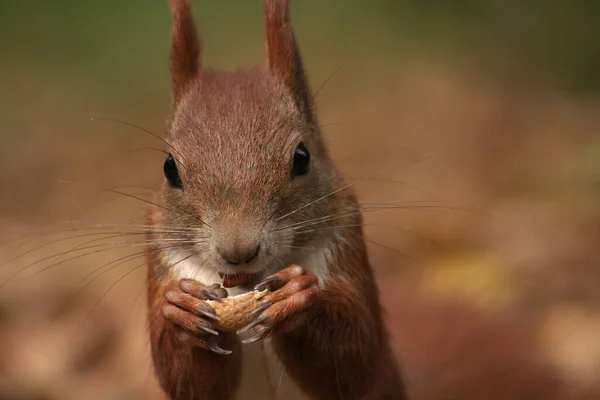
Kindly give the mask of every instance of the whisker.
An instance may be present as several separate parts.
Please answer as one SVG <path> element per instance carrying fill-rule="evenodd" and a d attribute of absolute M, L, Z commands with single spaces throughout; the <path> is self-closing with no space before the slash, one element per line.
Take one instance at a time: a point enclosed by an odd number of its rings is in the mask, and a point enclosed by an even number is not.
<path fill-rule="evenodd" d="M 126 121 L 116 119 L 97 117 L 92 117 L 90 121 L 100 121 L 116 123 L 120 124 L 134 128 L 151 135 L 161 141 L 165 144 L 181 159 L 176 161 L 183 166 L 185 165 L 182 162 L 183 157 L 179 151 L 165 139 L 158 135 L 147 129 Z"/>
<path fill-rule="evenodd" d="M 69 259 L 54 263 L 39 270 L 34 273 L 33 276 L 36 276 L 42 273 L 58 266 L 66 262 L 92 255 L 111 250 L 118 248 L 134 247 L 138 247 L 147 246 L 156 243 L 138 243 L 140 244 L 131 245 L 115 246 L 111 248 L 94 251 L 73 257 Z M 177 242 L 177 247 L 187 244 L 190 245 L 197 243 L 194 241 L 190 241 L 186 242 Z"/>
<path fill-rule="evenodd" d="M 417 260 L 413 257 L 399 250 L 394 247 L 377 242 L 370 239 L 365 238 L 364 235 L 357 234 L 348 232 L 344 234 L 354 237 L 358 237 L 365 241 L 365 242 L 373 244 L 394 252 L 397 254 L 412 260 L 415 261 Z M 336 229 L 344 226 L 333 226 L 331 227 L 323 228 L 323 230 L 328 229 Z M 346 227 L 350 226 L 351 227 L 357 227 L 362 225 L 356 224 L 354 225 L 346 225 Z M 301 232 L 297 232 L 297 234 L 306 234 Z M 320 228 L 316 230 L 321 230 Z M 315 249 L 317 248 L 312 248 Z"/>
<path fill-rule="evenodd" d="M 195 244 L 195 242 L 191 241 L 189 242 L 176 242 L 175 244 L 171 244 L 168 246 L 162 247 L 165 248 L 179 248 L 183 246 L 181 245 L 191 244 Z M 47 270 L 57 265 L 58 264 L 55 264 L 35 272 L 33 275 L 34 276 L 38 275 Z M 105 265 L 109 265 L 115 262 L 131 256 L 132 256 L 132 254 L 128 254 L 127 256 L 121 257 L 116 260 L 114 260 Z M 145 250 L 137 253 L 133 253 L 133 255 L 137 255 L 144 254 L 151 251 L 152 250 L 145 249 Z M 148 246 L 156 243 L 141 243 L 140 246 Z M 132 246 L 126 246 L 129 247 L 134 247 Z"/>
<path fill-rule="evenodd" d="M 0 268 L 4 267 L 9 264 L 21 258 L 47 247 L 72 240 L 80 238 L 93 236 L 112 235 L 114 236 L 102 237 L 85 243 L 92 243 L 96 241 L 119 237 L 141 235 L 147 234 L 147 232 L 155 232 L 149 229 L 148 231 L 134 232 L 120 232 L 116 231 L 100 232 L 90 232 L 66 237 L 62 237 L 34 247 L 11 258 L 0 264 Z M 181 234 L 184 232 L 172 231 L 159 231 L 155 233 L 162 233 Z M 74 229 L 66 231 L 87 231 L 91 229 Z"/>
<path fill-rule="evenodd" d="M 139 290 L 134 299 L 131 310 L 130 314 L 132 314 L 135 308 L 135 304 L 140 297 L 142 293 L 146 290 L 146 285 L 143 285 L 141 290 Z M 168 267 L 162 270 L 158 275 L 148 281 L 148 283 L 152 283 L 155 280 L 159 279 L 168 271 Z M 163 247 L 161 248 L 159 247 L 152 250 L 154 252 L 161 252 L 167 248 Z M 153 262 L 163 257 L 160 255 L 152 259 L 148 260 L 148 262 Z M 204 251 L 209 246 L 206 246 L 199 250 Z M 133 320 L 130 316 L 126 321 Z M 203 264 L 209 258 L 207 258 L 200 264 Z"/>
<path fill-rule="evenodd" d="M 281 264 L 284 269 L 286 268 L 286 266 L 279 258 L 275 257 L 276 261 L 277 261 Z"/>
<path fill-rule="evenodd" d="M 118 234 L 110 236 L 91 240 L 80 244 L 69 250 L 71 250 L 68 254 L 69 254 L 93 243 L 116 238 L 129 236 L 133 236 L 135 235 L 127 234 Z M 66 255 L 67 254 L 65 254 L 65 255 L 61 256 L 56 260 L 60 262 Z M 146 233 L 139 233 L 139 235 L 146 235 Z"/>
<path fill-rule="evenodd" d="M 351 208 L 353 209 L 345 210 L 332 214 L 303 221 L 298 222 L 282 227 L 277 228 L 272 231 L 275 231 L 301 229 L 304 227 L 312 225 L 317 223 L 324 222 L 328 221 L 331 217 L 334 217 L 357 214 L 361 210 L 358 208 Z"/>
<path fill-rule="evenodd" d="M 0 268 L 4 267 L 10 263 L 41 249 L 55 244 L 76 238 L 91 236 L 105 235 L 110 233 L 86 233 L 88 234 L 83 234 L 69 237 L 65 238 L 61 238 L 35 247 L 25 252 L 19 254 L 0 264 Z"/>
<path fill-rule="evenodd" d="M 132 273 L 142 267 L 146 265 L 146 262 L 143 263 L 133 268 L 128 271 L 115 282 L 109 286 L 109 287 L 104 293 L 99 300 L 95 303 L 90 312 L 86 318 L 83 322 L 84 324 L 88 320 L 91 315 L 101 302 L 112 289 L 120 282 Z M 200 250 L 190 254 L 190 255 L 168 266 L 168 269 L 171 269 L 180 263 L 198 254 L 204 250 Z M 160 251 L 164 249 L 162 249 L 156 249 Z"/>
<path fill-rule="evenodd" d="M 68 228 L 64 228 L 58 229 L 55 227 L 58 225 L 73 225 L 84 222 L 90 224 L 95 220 L 83 219 L 77 220 L 67 220 L 63 221 L 55 222 L 48 226 L 44 227 L 39 227 L 35 230 L 20 234 L 16 237 L 9 239 L 3 241 L 3 245 L 9 242 L 17 241 L 23 238 L 23 236 L 30 237 L 34 236 L 34 238 L 36 237 L 54 234 L 59 233 L 73 229 L 72 227 Z M 130 222 L 145 219 L 144 217 L 140 219 L 127 219 L 119 220 L 111 219 L 110 222 L 117 221 Z"/>
<path fill-rule="evenodd" d="M 109 292 L 120 282 L 132 273 L 139 269 L 140 268 L 146 265 L 146 263 L 144 262 L 129 270 L 112 284 L 109 287 L 103 294 L 99 300 L 94 304 L 88 315 L 84 320 L 83 323 L 87 322 L 89 318 Z"/>
<path fill-rule="evenodd" d="M 209 260 L 209 256 L 206 256 L 196 267 L 194 272 L 194 276 L 199 272 L 200 272 L 205 263 Z M 202 252 L 209 248 L 206 246 L 201 250 Z M 198 252 L 197 254 L 199 254 Z"/>
<path fill-rule="evenodd" d="M 67 262 L 82 258 L 90 255 L 108 251 L 118 248 L 141 246 L 145 246 L 150 244 L 157 243 L 154 241 L 131 241 L 129 242 L 119 242 L 113 243 L 92 245 L 75 250 L 77 251 L 88 250 L 93 248 L 97 248 L 105 246 L 111 246 L 108 248 L 103 248 L 75 256 L 68 259 L 62 260 L 44 268 L 38 272 L 42 272 Z M 73 252 L 72 250 L 66 251 L 42 258 L 31 263 L 9 276 L 4 282 L 0 283 L 0 289 L 4 288 L 12 280 L 22 273 L 40 263 Z M 190 243 L 196 243 L 194 240 Z M 175 242 L 178 239 L 174 239 Z M 183 243 L 180 240 L 179 243 Z"/>
<path fill-rule="evenodd" d="M 122 197 L 113 197 L 106 199 L 98 199 L 98 194 L 104 190 L 100 189 L 91 193 L 87 193 L 77 197 L 74 201 L 73 207 L 77 207 L 76 211 L 84 210 L 89 213 L 96 210 L 109 206 L 111 204 L 122 200 Z M 118 189 L 120 190 L 128 188 L 135 189 L 142 189 L 135 192 L 130 190 L 128 193 L 140 197 L 144 195 L 151 194 L 157 190 L 154 188 L 150 188 L 140 185 L 118 185 L 116 186 L 111 186 L 110 189 Z"/>
<path fill-rule="evenodd" d="M 75 300 L 83 291 L 97 279 L 114 269 L 128 262 L 147 255 L 147 254 L 159 250 L 150 250 L 146 249 L 146 250 L 118 258 L 97 268 L 81 279 L 77 286 L 83 284 L 76 292 L 62 303 L 57 314 L 60 315 L 62 310 L 71 302 Z M 89 278 L 104 269 L 103 271 L 86 282 Z M 172 248 L 176 248 L 176 246 L 171 246 Z"/>
<path fill-rule="evenodd" d="M 147 204 L 152 205 L 161 209 L 175 213 L 176 211 L 143 198 L 124 192 L 110 188 L 96 188 L 97 190 L 104 191 L 121 195 L 140 201 Z M 202 220 L 202 219 L 186 210 L 176 206 L 176 210 L 183 212 L 183 214 L 191 217 L 195 219 L 202 224 L 210 228 L 211 227 Z M 75 182 L 73 181 L 59 180 L 59 182 L 64 183 L 76 184 L 83 185 L 82 183 Z"/>
<path fill-rule="evenodd" d="M 341 187 L 337 189 L 306 204 L 282 216 L 277 218 L 276 221 L 278 221 L 282 219 L 292 215 L 310 206 L 331 196 L 341 191 L 346 189 L 359 182 L 359 180 L 358 180 L 351 183 L 344 185 Z"/>
<path fill-rule="evenodd" d="M 316 247 L 314 246 L 304 246 L 292 245 L 288 245 L 272 241 L 274 242 L 271 242 L 281 247 L 286 248 L 306 249 L 309 250 L 316 250 Z"/>
<path fill-rule="evenodd" d="M 315 92 L 313 96 L 311 98 L 309 102 L 310 106 L 314 105 L 315 100 L 318 95 L 330 81 L 334 75 L 341 71 L 344 66 L 344 64 L 340 64 L 337 68 L 328 75 L 324 81 L 320 86 Z"/>
<path fill-rule="evenodd" d="M 356 224 L 336 225 L 302 231 L 296 231 L 295 234 L 298 235 L 306 234 L 328 230 L 333 230 L 337 229 L 358 227 L 371 228 L 377 227 L 382 228 L 387 228 L 397 230 L 403 233 L 409 234 L 417 238 L 424 240 L 439 248 L 440 244 L 428 238 L 413 231 L 395 226 L 379 224 L 370 224 L 364 223 L 362 224 Z"/>
<path fill-rule="evenodd" d="M 391 251 L 395 253 L 412 261 L 418 261 L 418 260 L 411 256 L 391 246 L 380 243 L 374 241 L 363 237 L 363 240 L 368 243 L 378 246 Z"/>
<path fill-rule="evenodd" d="M 337 189 L 306 204 L 276 219 L 278 221 L 294 214 L 297 212 L 340 192 L 353 186 L 360 182 L 367 180 L 384 172 L 389 169 L 385 168 L 380 170 L 375 173 L 363 178 L 354 181 L 346 184 Z M 434 157 L 440 155 L 436 153 L 422 158 L 413 162 L 407 164 L 401 167 L 401 169 L 421 163 L 426 161 Z"/>
<path fill-rule="evenodd" d="M 162 149 L 151 147 L 144 147 L 140 148 L 137 148 L 127 153 L 130 154 L 131 154 L 142 151 L 151 151 L 160 152 L 160 153 L 165 155 L 169 155 L 170 153 Z M 151 189 L 154 190 L 156 189 Z"/>
<path fill-rule="evenodd" d="M 356 215 L 362 213 L 366 213 L 383 210 L 407 210 L 428 211 L 447 210 L 468 212 L 477 215 L 484 216 L 490 218 L 489 214 L 470 209 L 458 207 L 448 206 L 428 205 L 427 202 L 419 201 L 405 201 L 397 204 L 389 203 L 370 203 L 373 205 L 365 207 L 361 206 L 325 216 L 309 220 L 299 222 L 283 227 L 277 228 L 273 231 L 287 230 L 285 229 L 296 230 L 309 226 L 327 222 L 347 216 Z"/>

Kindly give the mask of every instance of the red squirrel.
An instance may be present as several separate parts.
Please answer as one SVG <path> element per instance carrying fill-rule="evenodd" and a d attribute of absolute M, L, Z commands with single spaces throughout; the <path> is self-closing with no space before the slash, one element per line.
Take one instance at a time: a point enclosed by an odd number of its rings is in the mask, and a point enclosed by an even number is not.
<path fill-rule="evenodd" d="M 148 251 L 149 275 L 149 322 L 153 363 L 161 386 L 172 400 L 234 399 L 241 376 L 242 345 L 236 335 L 214 330 L 215 312 L 202 300 L 217 299 L 257 288 L 270 289 L 247 332 L 253 332 L 245 343 L 269 339 L 287 374 L 310 399 L 404 399 L 403 390 L 382 318 L 378 294 L 363 238 L 358 201 L 331 161 L 320 131 L 300 55 L 290 23 L 288 0 L 265 0 L 266 67 L 234 72 L 211 72 L 202 69 L 201 46 L 188 0 L 170 0 L 173 24 L 170 58 L 172 102 L 168 124 L 168 157 L 164 165 L 165 183 L 149 213 L 153 244 Z"/>
<path fill-rule="evenodd" d="M 171 400 L 235 399 L 243 373 L 242 358 L 247 343 L 268 341 L 287 375 L 308 398 L 323 400 L 402 400 L 408 398 L 383 320 L 380 296 L 368 258 L 357 197 L 333 164 L 321 134 L 310 91 L 290 21 L 288 0 L 265 0 L 266 67 L 233 72 L 207 71 L 202 67 L 202 48 L 188 0 L 169 0 L 173 21 L 170 55 L 172 98 L 168 123 L 167 158 L 164 164 L 165 180 L 147 216 L 153 229 L 147 254 L 149 325 L 152 360 L 160 385 Z M 205 300 L 218 300 L 255 289 L 270 289 L 259 308 L 252 312 L 255 321 L 242 330 L 243 343 L 238 335 L 215 330 L 216 314 Z M 484 392 L 471 393 L 471 397 L 433 389 L 407 391 L 425 399 L 486 399 Z M 399 339 L 408 338 L 406 369 L 416 365 L 420 372 L 452 370 L 452 365 L 439 364 L 431 371 L 417 363 L 411 364 L 411 340 L 419 338 L 417 326 Z M 444 387 L 409 370 L 407 376 L 422 387 Z M 435 341 L 424 338 L 421 352 L 437 352 Z M 424 322 L 440 333 L 445 326 L 434 326 L 435 316 Z M 504 399 L 531 398 L 526 390 L 522 396 L 496 397 Z M 540 399 L 554 398 L 540 392 Z M 544 386 L 555 394 L 554 386 Z"/>

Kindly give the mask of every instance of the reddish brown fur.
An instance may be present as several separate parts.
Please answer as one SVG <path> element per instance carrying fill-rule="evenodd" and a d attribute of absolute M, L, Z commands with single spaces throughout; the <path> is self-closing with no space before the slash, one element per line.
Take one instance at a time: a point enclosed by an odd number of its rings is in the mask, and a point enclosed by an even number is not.
<path fill-rule="evenodd" d="M 189 0 L 168 0 L 174 20 L 178 23 L 173 24 L 172 39 L 170 58 L 170 65 L 173 94 L 173 102 L 175 103 L 179 100 L 191 81 L 196 77 L 199 69 L 201 45 L 190 9 Z"/>
<path fill-rule="evenodd" d="M 331 261 L 333 278 L 318 293 L 305 314 L 302 325 L 290 331 L 279 329 L 273 338 L 276 351 L 286 370 L 304 392 L 314 399 L 404 399 L 401 382 L 382 322 L 377 290 L 368 261 L 360 227 L 347 228 L 346 239 L 341 239 L 337 245 Z M 230 398 L 239 382 L 239 360 L 225 356 L 210 356 L 207 352 L 181 342 L 178 337 L 179 330 L 165 321 L 161 313 L 161 308 L 165 303 L 162 294 L 169 285 L 168 272 L 161 276 L 155 272 L 149 275 L 151 314 L 151 337 L 154 363 L 161 383 L 166 392 L 177 400 L 194 399 Z M 354 194 L 347 193 L 339 196 L 340 205 L 351 205 L 354 201 Z M 358 225 L 361 217 L 353 215 L 342 220 L 342 225 Z M 162 212 L 154 209 L 152 223 L 159 226 Z M 164 272 L 165 267 L 152 261 L 149 269 Z M 226 384 L 219 385 L 219 378 L 228 380 Z M 239 346 L 237 341 L 226 346 Z M 192 373 L 195 379 L 188 379 Z"/>
<path fill-rule="evenodd" d="M 282 82 L 290 89 L 298 106 L 308 117 L 314 123 L 314 118 L 310 109 L 310 94 L 302 64 L 300 54 L 291 25 L 289 13 L 289 0 L 265 0 L 265 34 L 266 40 L 267 62 L 269 70 Z"/>
<path fill-rule="evenodd" d="M 334 173 L 314 174 L 293 190 L 286 190 L 288 162 L 280 152 L 296 144 L 289 139 L 294 130 L 306 133 L 303 139 L 313 153 L 315 170 L 332 168 L 308 105 L 309 91 L 306 85 L 298 50 L 290 28 L 286 2 L 267 2 L 265 7 L 269 71 L 258 69 L 233 73 L 210 73 L 192 77 L 187 74 L 197 66 L 188 55 L 182 53 L 182 44 L 191 44 L 188 53 L 196 54 L 198 40 L 191 39 L 189 14 L 180 9 L 174 14 L 175 22 L 171 66 L 174 86 L 173 97 L 178 106 L 173 108 L 170 131 L 177 134 L 171 153 L 182 162 L 181 176 L 188 196 L 164 189 L 162 204 L 175 205 L 186 213 L 155 212 L 152 221 L 156 227 L 198 225 L 193 215 L 199 215 L 212 226 L 218 220 L 219 230 L 231 223 L 233 229 L 244 223 L 253 224 L 252 216 L 266 218 L 277 207 L 280 214 L 286 214 L 344 184 Z M 275 338 L 278 350 L 286 368 L 304 390 L 315 398 L 326 399 L 378 398 L 385 393 L 399 395 L 400 389 L 394 361 L 390 358 L 374 286 L 359 227 L 349 233 L 354 246 L 341 241 L 335 253 L 333 265 L 345 264 L 336 269 L 336 279 L 318 298 L 318 303 L 311 308 L 311 320 L 295 331 Z M 149 276 L 153 357 L 162 386 L 169 395 L 180 400 L 196 398 L 226 398 L 237 385 L 236 368 L 213 361 L 206 369 L 195 364 L 210 362 L 205 350 L 195 348 L 194 357 L 185 357 L 192 349 L 178 340 L 178 329 L 163 318 L 164 288 L 170 284 L 168 272 L 163 278 L 155 273 Z M 352 193 L 347 191 L 306 211 L 296 212 L 296 221 L 337 212 L 343 207 L 356 208 L 356 202 Z M 297 356 L 322 359 L 321 354 L 332 354 L 317 370 L 298 368 L 307 364 Z M 312 324 L 327 326 L 327 330 L 304 329 Z M 342 224 L 355 225 L 361 221 L 355 216 Z M 151 269 L 164 270 L 165 266 L 151 262 Z M 272 203 L 271 199 L 286 196 L 285 202 Z M 194 379 L 175 379 L 179 376 L 188 377 L 195 370 Z M 229 385 L 219 385 L 219 378 L 228 380 Z M 331 312 L 340 321 L 329 321 Z M 295 354 L 301 347 L 306 349 L 305 354 Z M 227 356 L 227 360 L 237 365 L 238 361 Z M 186 16 L 182 22 L 177 20 L 178 15 Z M 255 177 L 261 178 L 258 185 Z"/>
<path fill-rule="evenodd" d="M 162 388 L 171 399 L 214 399 L 225 400 L 233 398 L 239 382 L 241 371 L 242 355 L 240 351 L 233 352 L 229 360 L 201 348 L 183 335 L 181 330 L 163 317 L 162 309 L 166 303 L 165 292 L 174 285 L 173 280 L 169 279 L 169 272 L 161 263 L 157 255 L 161 252 L 154 246 L 150 246 L 146 255 L 148 266 L 148 290 L 147 294 L 148 306 L 148 326 L 150 334 L 150 345 L 154 369 Z M 154 224 L 162 218 L 162 210 L 157 208 L 150 208 L 147 219 L 149 224 Z M 239 349 L 239 342 L 231 336 L 223 338 L 227 349 Z"/>
<path fill-rule="evenodd" d="M 225 400 L 234 398 L 240 380 L 242 355 L 239 343 L 232 335 L 223 335 L 222 342 L 222 347 L 233 350 L 232 354 L 226 357 L 213 353 L 198 346 L 186 337 L 182 337 L 182 331 L 172 323 L 164 318 L 161 310 L 165 303 L 164 294 L 168 286 L 167 281 L 159 274 L 164 270 L 149 252 L 148 259 L 148 278 L 149 286 L 148 295 L 149 313 L 148 317 L 149 323 L 151 350 L 155 372 L 163 389 L 169 398 L 179 400 L 206 399 Z"/>
<path fill-rule="evenodd" d="M 368 260 L 357 201 L 332 164 L 310 107 L 310 94 L 290 22 L 287 0 L 265 0 L 267 67 L 247 71 L 203 73 L 200 66 L 200 46 L 187 0 L 170 0 L 174 23 L 171 52 L 172 104 L 169 126 L 169 150 L 176 160 L 184 190 L 169 187 L 166 181 L 150 213 L 150 222 L 155 228 L 150 240 L 183 238 L 201 243 L 179 245 L 192 255 L 202 245 L 202 260 L 195 260 L 197 268 L 225 268 L 216 256 L 215 247 L 226 242 L 262 240 L 263 251 L 251 268 L 280 256 L 290 265 L 307 258 L 274 243 L 279 240 L 295 246 L 326 243 L 327 271 L 312 271 L 320 266 L 305 265 L 299 270 L 290 267 L 276 273 L 282 282 L 266 300 L 273 302 L 256 317 L 260 335 L 272 335 L 275 349 L 290 377 L 313 399 L 367 400 L 400 399 L 406 398 L 382 319 L 378 292 Z M 208 350 L 211 337 L 196 330 L 198 322 L 210 327 L 210 320 L 187 309 L 192 302 L 204 299 L 202 293 L 181 302 L 185 295 L 166 257 L 171 253 L 157 244 L 148 250 L 149 324 L 153 362 L 162 387 L 172 400 L 232 399 L 239 384 L 242 347 L 234 335 L 218 334 L 218 345 L 234 353 L 220 356 Z M 466 331 L 450 349 L 478 341 L 497 340 L 492 329 L 477 329 L 477 320 L 461 319 L 458 312 L 425 304 L 422 310 L 397 315 L 401 359 L 416 399 L 520 399 L 538 398 L 553 399 L 558 386 L 525 368 L 521 370 L 501 353 L 468 363 L 464 359 L 440 358 L 428 354 L 448 339 L 436 335 L 453 322 Z M 289 179 L 294 149 L 301 140 L 311 152 L 311 172 L 299 180 Z M 311 232 L 303 235 L 284 230 L 286 225 L 350 211 L 342 217 L 313 224 Z M 497 359 L 503 362 L 502 377 L 480 373 Z M 499 390 L 514 397 L 493 397 L 492 391 L 497 382 L 516 388 L 513 392 Z M 507 352 L 518 351 L 525 355 L 526 344 L 506 339 Z M 170 227 L 188 227 L 192 231 L 177 234 L 169 233 Z M 416 304 L 406 301 L 404 311 L 421 310 Z M 164 295 L 169 291 L 177 292 L 176 296 Z M 479 378 L 470 384 L 470 376 Z"/>
<path fill-rule="evenodd" d="M 305 323 L 300 329 L 273 337 L 277 352 L 290 375 L 312 399 L 405 399 L 396 365 L 388 345 L 387 334 L 382 324 L 377 289 L 367 260 L 361 229 L 352 229 L 352 236 L 338 243 L 331 264 L 335 269 L 332 273 L 333 277 L 321 291 L 311 308 Z"/>

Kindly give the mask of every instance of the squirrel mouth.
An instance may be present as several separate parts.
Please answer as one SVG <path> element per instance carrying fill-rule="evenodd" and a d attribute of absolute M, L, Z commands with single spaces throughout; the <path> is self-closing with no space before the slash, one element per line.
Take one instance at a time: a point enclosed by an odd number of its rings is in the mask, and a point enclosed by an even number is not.
<path fill-rule="evenodd" d="M 248 285 L 252 279 L 254 274 L 244 273 L 227 274 L 225 273 L 219 272 L 219 274 L 222 279 L 223 283 L 223 287 L 228 288 L 232 288 L 238 286 Z"/>

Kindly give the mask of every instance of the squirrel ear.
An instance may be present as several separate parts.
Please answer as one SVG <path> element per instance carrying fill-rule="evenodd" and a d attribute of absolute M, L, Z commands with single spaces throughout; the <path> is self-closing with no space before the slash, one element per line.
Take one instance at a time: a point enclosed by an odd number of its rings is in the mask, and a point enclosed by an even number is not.
<path fill-rule="evenodd" d="M 301 111 L 309 113 L 310 99 L 309 90 L 304 71 L 300 54 L 291 25 L 289 13 L 289 0 L 264 0 L 267 64 L 270 71 L 283 83 L 287 86 Z"/>
<path fill-rule="evenodd" d="M 199 73 L 200 65 L 201 40 L 198 36 L 191 10 L 189 0 L 169 0 L 169 5 L 173 18 L 173 22 L 170 52 L 170 68 L 173 102 L 177 102 L 188 86 L 196 77 Z"/>

